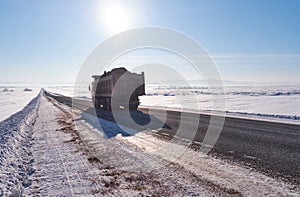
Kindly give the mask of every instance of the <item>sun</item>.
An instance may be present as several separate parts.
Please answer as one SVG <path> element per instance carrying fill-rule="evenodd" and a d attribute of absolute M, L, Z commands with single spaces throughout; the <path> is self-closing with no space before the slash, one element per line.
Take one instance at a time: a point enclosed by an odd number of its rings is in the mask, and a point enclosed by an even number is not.
<path fill-rule="evenodd" d="M 131 19 L 128 8 L 124 5 L 119 2 L 111 2 L 109 3 L 101 6 L 100 11 L 98 17 L 104 25 L 105 29 L 112 33 L 118 33 L 129 29 L 131 24 Z"/>

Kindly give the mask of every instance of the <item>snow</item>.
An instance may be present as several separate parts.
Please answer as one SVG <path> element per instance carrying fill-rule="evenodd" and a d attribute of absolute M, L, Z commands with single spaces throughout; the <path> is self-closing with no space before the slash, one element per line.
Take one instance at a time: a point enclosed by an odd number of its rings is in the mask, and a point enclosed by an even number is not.
<path fill-rule="evenodd" d="M 29 88 L 33 90 L 31 91 L 25 91 L 23 90 L 27 87 L 20 86 L 8 87 L 9 90 L 14 90 L 12 91 L 2 91 L 7 87 L 2 86 L 1 88 L 0 86 L 0 122 L 4 120 L 19 111 L 23 109 L 34 97 L 38 95 L 40 88 Z"/>
<path fill-rule="evenodd" d="M 137 150 L 134 145 L 127 144 L 124 146 L 123 139 L 119 138 L 108 139 L 103 135 L 99 135 L 99 129 L 95 132 L 89 123 L 84 121 L 80 114 L 74 114 L 77 123 L 75 127 L 70 107 L 59 104 L 52 100 L 54 105 L 42 97 L 39 112 L 39 116 L 33 129 L 31 153 L 34 160 L 32 164 L 34 172 L 30 177 L 31 184 L 25 188 L 25 196 L 33 196 L 37 195 L 46 196 L 91 196 L 95 195 L 120 196 L 179 196 L 191 194 L 216 195 L 215 191 L 209 191 L 203 183 L 199 183 L 196 179 L 193 179 L 189 172 L 185 172 L 175 166 L 171 166 L 167 169 L 162 169 L 160 172 L 148 174 L 141 169 L 134 171 L 128 171 L 117 168 L 113 164 L 120 166 L 125 163 L 133 162 L 137 159 L 146 159 L 149 155 Z M 108 121 L 103 124 L 111 129 L 114 125 Z"/>
<path fill-rule="evenodd" d="M 225 100 L 226 104 L 225 111 L 227 115 L 241 117 L 251 117 L 255 119 L 278 120 L 282 122 L 295 123 L 300 123 L 300 86 L 254 86 L 256 87 L 248 86 L 243 86 L 241 87 L 225 87 Z M 140 97 L 141 106 L 156 108 L 162 108 L 166 107 L 170 109 L 197 112 L 204 112 L 208 113 L 217 112 L 212 106 L 212 96 L 207 88 L 203 87 L 197 87 L 199 88 L 187 89 L 177 89 L 169 90 L 162 88 L 156 88 L 148 91 L 147 95 Z M 198 109 L 191 108 L 187 105 L 183 105 L 180 103 L 191 103 L 198 104 Z"/>
<path fill-rule="evenodd" d="M 9 194 L 13 194 L 18 197 L 22 192 L 22 188 L 27 186 L 31 182 L 27 179 L 32 170 L 31 165 L 32 162 L 30 156 L 30 140 L 31 138 L 33 125 L 37 117 L 37 112 L 39 104 L 39 97 L 36 97 L 22 110 L 4 121 L 0 122 L 0 189 L 0 196 L 8 196 Z"/>
<path fill-rule="evenodd" d="M 300 191 L 294 190 L 293 186 L 278 180 L 266 176 L 250 168 L 246 168 L 235 164 L 231 164 L 227 162 L 187 148 L 183 143 L 170 143 L 166 141 L 160 140 L 144 132 L 142 132 L 130 137 L 124 139 L 131 143 L 136 145 L 143 150 L 159 157 L 163 160 L 177 164 L 192 172 L 203 180 L 234 191 L 239 191 L 244 196 L 257 196 L 261 195 L 280 196 L 296 196 L 300 195 Z"/>
<path fill-rule="evenodd" d="M 281 196 L 296 196 L 300 195 L 300 191 L 293 188 L 295 187 L 282 181 L 271 178 L 251 168 L 247 168 L 236 164 L 232 164 L 227 162 L 190 149 L 188 148 L 189 142 L 179 138 L 177 143 L 164 141 L 153 136 L 153 130 L 139 132 L 135 130 L 100 118 L 96 118 L 90 114 L 83 113 L 77 125 L 82 131 L 82 138 L 86 140 L 86 144 L 97 158 L 101 159 L 105 158 L 109 165 L 119 169 L 135 172 L 138 171 L 152 172 L 156 171 L 160 172 L 171 164 L 181 166 L 198 177 L 200 182 L 213 184 L 228 191 L 237 192 L 244 196 L 256 196 L 260 195 Z M 114 131 L 116 137 L 105 140 L 106 134 Z M 126 137 L 120 134 L 125 132 L 131 135 Z M 89 133 L 92 129 L 95 133 L 93 137 Z M 89 127 L 86 123 L 92 124 Z"/>
<path fill-rule="evenodd" d="M 205 155 L 187 148 L 188 143 L 180 138 L 172 143 L 154 137 L 153 131 L 139 131 L 96 117 L 91 114 L 77 110 L 73 110 L 69 107 L 54 101 L 49 102 L 45 97 L 36 97 L 22 110 L 0 123 L 0 162 L 0 196 L 6 196 L 11 195 L 18 196 L 22 194 L 27 196 L 46 195 L 72 196 L 77 195 L 105 195 L 118 196 L 122 195 L 133 196 L 141 195 L 168 196 L 179 196 L 196 195 L 209 196 L 232 195 L 257 196 L 261 195 L 280 196 L 300 196 L 300 191 L 286 183 L 266 176 L 250 168 L 247 168 Z M 121 136 L 122 132 L 128 133 L 127 137 Z"/>
<path fill-rule="evenodd" d="M 226 114 L 230 116 L 251 118 L 255 119 L 276 121 L 280 122 L 298 124 L 300 123 L 300 86 L 225 86 L 225 100 L 226 104 L 225 109 Z M 203 113 L 213 113 L 218 112 L 212 106 L 212 95 L 207 87 L 196 87 L 188 88 L 168 87 L 170 88 L 150 85 L 146 85 L 146 96 L 139 96 L 141 103 L 141 107 L 163 108 Z M 91 99 L 90 91 L 89 93 L 87 86 L 89 85 L 80 87 L 77 92 L 74 93 L 74 86 L 50 86 L 46 88 L 49 91 L 68 96 L 87 99 Z M 180 103 L 189 103 L 189 105 L 183 105 Z M 198 109 L 193 107 L 198 105 Z"/>
<path fill-rule="evenodd" d="M 32 184 L 25 190 L 26 196 L 33 196 L 37 195 L 42 196 L 72 196 L 76 195 L 80 196 L 85 195 L 83 196 L 92 195 L 91 191 L 102 185 L 92 183 L 91 178 L 95 176 L 94 172 L 98 170 L 91 166 L 87 156 L 82 156 L 75 144 L 67 142 L 74 140 L 73 135 L 71 135 L 72 128 L 70 122 L 66 123 L 70 118 L 65 115 L 58 109 L 54 107 L 52 103 L 48 102 L 45 97 L 41 97 L 41 105 L 39 111 L 39 116 L 33 129 L 31 153 L 34 160 L 32 167 L 34 168 L 34 172 L 30 178 Z"/>

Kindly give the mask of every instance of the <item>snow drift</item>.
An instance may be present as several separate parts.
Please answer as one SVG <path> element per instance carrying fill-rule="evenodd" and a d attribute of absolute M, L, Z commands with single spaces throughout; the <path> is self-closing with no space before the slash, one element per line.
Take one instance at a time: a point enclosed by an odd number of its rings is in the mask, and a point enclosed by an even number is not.
<path fill-rule="evenodd" d="M 23 188 L 28 186 L 31 184 L 28 178 L 34 171 L 31 167 L 32 160 L 30 150 L 30 144 L 32 133 L 32 129 L 36 119 L 38 116 L 38 110 L 40 98 L 41 93 L 33 99 L 24 109 L 13 115 L 8 118 L 0 123 L 0 196 L 19 196 L 22 194 Z"/>

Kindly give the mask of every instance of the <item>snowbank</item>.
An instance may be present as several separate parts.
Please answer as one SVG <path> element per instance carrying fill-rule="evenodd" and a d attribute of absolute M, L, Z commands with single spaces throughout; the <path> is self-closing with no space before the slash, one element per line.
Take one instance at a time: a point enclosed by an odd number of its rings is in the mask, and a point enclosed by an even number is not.
<path fill-rule="evenodd" d="M 0 122 L 0 196 L 6 196 L 10 195 L 15 196 L 20 196 L 22 192 L 23 188 L 28 186 L 31 184 L 27 177 L 32 173 L 31 163 L 33 162 L 30 157 L 30 144 L 33 126 L 36 119 L 38 115 L 38 111 L 40 96 L 41 93 L 33 99 L 24 109 L 13 115 L 4 121 Z"/>

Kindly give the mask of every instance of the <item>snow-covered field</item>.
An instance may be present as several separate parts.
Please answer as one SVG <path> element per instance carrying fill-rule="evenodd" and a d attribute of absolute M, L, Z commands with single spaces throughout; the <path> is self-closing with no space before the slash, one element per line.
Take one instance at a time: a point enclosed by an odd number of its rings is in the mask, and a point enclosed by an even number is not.
<path fill-rule="evenodd" d="M 34 87 L 36 88 L 29 88 L 33 90 L 31 91 L 25 91 L 23 90 L 27 87 L 21 86 L 16 86 L 10 87 L 4 86 L 0 86 L 0 122 L 19 111 L 25 107 L 39 92 L 41 88 Z"/>
<path fill-rule="evenodd" d="M 238 116 L 262 119 L 273 119 L 283 122 L 287 122 L 300 123 L 300 86 L 226 86 L 225 89 L 224 94 L 226 106 L 225 107 L 225 111 L 227 115 Z M 140 97 L 141 105 L 145 107 L 164 108 L 166 107 L 171 109 L 201 112 L 210 112 L 215 110 L 212 106 L 212 96 L 209 89 L 205 87 L 181 88 L 166 88 L 148 85 L 146 88 L 146 95 Z M 79 88 L 79 91 L 74 94 L 74 86 L 52 86 L 47 88 L 50 91 L 68 96 L 74 96 L 79 98 L 90 99 L 91 97 L 87 87 L 83 87 Z M 189 105 L 183 105 L 180 103 L 189 103 Z M 198 108 L 188 107 L 198 105 Z"/>

